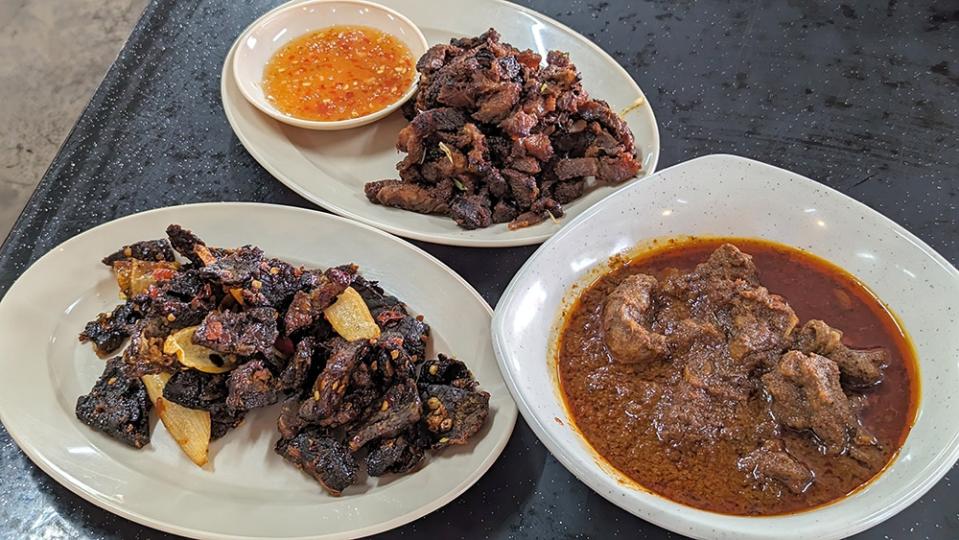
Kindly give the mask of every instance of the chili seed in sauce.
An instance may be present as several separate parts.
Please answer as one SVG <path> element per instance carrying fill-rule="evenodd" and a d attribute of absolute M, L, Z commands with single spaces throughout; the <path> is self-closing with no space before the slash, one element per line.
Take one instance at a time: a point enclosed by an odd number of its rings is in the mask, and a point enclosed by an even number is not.
<path fill-rule="evenodd" d="M 415 61 L 408 47 L 395 37 L 375 29 L 363 26 L 344 25 L 325 28 L 294 39 L 277 51 L 264 69 L 263 86 L 268 100 L 281 112 L 300 119 L 323 121 L 335 121 L 356 118 L 376 112 L 395 102 L 407 91 L 415 76 Z"/>

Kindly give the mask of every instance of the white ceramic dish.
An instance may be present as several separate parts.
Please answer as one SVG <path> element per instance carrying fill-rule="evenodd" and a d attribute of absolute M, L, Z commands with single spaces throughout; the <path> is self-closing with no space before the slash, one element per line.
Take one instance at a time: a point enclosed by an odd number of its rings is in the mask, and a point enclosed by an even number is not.
<path fill-rule="evenodd" d="M 358 118 L 338 121 L 316 121 L 297 118 L 280 111 L 267 99 L 262 87 L 263 72 L 266 65 L 275 53 L 290 41 L 309 32 L 336 25 L 360 25 L 376 29 L 395 37 L 408 47 L 414 59 L 419 58 L 428 48 L 426 39 L 418 28 L 407 18 L 399 12 L 375 3 L 358 0 L 311 0 L 306 2 L 286 5 L 271 11 L 250 25 L 237 40 L 238 45 L 232 57 L 233 80 L 245 98 L 258 109 L 276 120 L 301 128 L 332 131 L 353 128 L 368 124 L 391 114 L 415 93 L 418 75 L 412 82 L 402 97 L 386 108 Z"/>
<path fill-rule="evenodd" d="M 171 207 L 138 214 L 107 223 L 72 238 L 43 256 L 17 280 L 0 303 L 0 340 L 6 352 L 0 357 L 0 416 L 11 437 L 36 464 L 58 482 L 94 504 L 139 523 L 173 533 L 199 538 L 318 539 L 366 536 L 404 524 L 450 502 L 483 475 L 502 451 L 514 426 L 517 411 L 497 367 L 487 331 L 492 312 L 475 290 L 443 264 L 416 247 L 372 228 L 320 212 L 265 204 L 216 203 Z M 491 392 L 491 415 L 486 427 L 468 446 L 446 449 L 415 474 L 385 477 L 348 488 L 340 498 L 329 496 L 311 479 L 286 463 L 271 450 L 278 436 L 275 426 L 277 407 L 252 412 L 242 426 L 211 445 L 212 471 L 194 467 L 162 427 L 154 428 L 151 445 L 136 451 L 84 426 L 73 416 L 76 398 L 88 392 L 104 367 L 90 347 L 76 341 L 84 322 L 117 304 L 117 291 L 108 268 L 99 263 L 100 256 L 134 240 L 161 238 L 170 222 L 190 228 L 213 245 L 236 246 L 253 243 L 269 254 L 297 264 L 326 267 L 351 261 L 426 318 L 432 327 L 434 351 L 451 353 L 467 361 L 485 390 Z"/>
<path fill-rule="evenodd" d="M 263 114 L 246 100 L 235 82 L 232 59 L 240 45 L 238 41 L 226 57 L 221 80 L 221 97 L 226 115 L 237 137 L 254 158 L 271 174 L 303 197 L 335 213 L 363 222 L 404 237 L 444 244 L 480 247 L 497 247 L 534 244 L 544 241 L 566 222 L 623 185 L 602 187 L 566 206 L 568 216 L 555 223 L 548 220 L 532 227 L 510 231 L 504 223 L 473 231 L 462 230 L 448 217 L 424 215 L 372 204 L 364 197 L 363 186 L 369 181 L 396 177 L 395 165 L 402 157 L 395 148 L 398 131 L 407 124 L 399 112 L 363 127 L 334 133 L 299 129 L 283 124 Z M 450 0 L 440 4 L 419 0 L 382 0 L 383 4 L 404 14 L 422 30 L 430 44 L 444 43 L 453 37 L 477 35 L 492 27 L 501 32 L 503 40 L 521 48 L 529 48 L 544 55 L 550 49 L 566 50 L 582 74 L 584 87 L 594 96 L 606 100 L 614 110 L 620 111 L 639 100 L 644 103 L 627 114 L 625 118 L 635 137 L 643 162 L 642 178 L 655 170 L 659 154 L 659 137 L 654 115 L 638 85 L 617 62 L 589 40 L 563 25 L 531 10 L 500 0 Z"/>
<path fill-rule="evenodd" d="M 516 275 L 497 307 L 493 323 L 494 347 L 503 373 L 525 419 L 548 448 L 573 474 L 611 502 L 642 518 L 673 531 L 698 538 L 723 539 L 829 539 L 846 537 L 887 519 L 915 501 L 947 472 L 959 456 L 959 398 L 955 395 L 959 384 L 959 333 L 955 332 L 959 302 L 959 272 L 926 244 L 882 215 L 834 190 L 796 174 L 744 158 L 723 155 L 702 157 L 670 168 L 624 190 L 586 211 L 541 247 Z M 856 275 L 898 314 L 912 338 L 920 361 L 921 401 L 916 422 L 897 458 L 883 474 L 864 489 L 833 504 L 802 513 L 772 517 L 739 517 L 706 512 L 681 505 L 653 494 L 625 486 L 598 465 L 593 453 L 571 426 L 554 381 L 555 363 L 546 361 L 562 305 L 576 297 L 570 287 L 596 277 L 595 270 L 614 256 L 653 238 L 687 235 L 758 237 L 785 243 L 824 257 Z M 554 418 L 567 419 L 562 426 Z"/>

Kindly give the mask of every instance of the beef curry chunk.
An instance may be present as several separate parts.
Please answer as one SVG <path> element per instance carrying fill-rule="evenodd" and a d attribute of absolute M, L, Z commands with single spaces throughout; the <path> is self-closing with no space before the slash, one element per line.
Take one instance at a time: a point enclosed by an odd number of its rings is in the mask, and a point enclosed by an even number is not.
<path fill-rule="evenodd" d="M 309 291 L 296 291 L 284 316 L 284 327 L 286 335 L 290 335 L 321 320 L 323 311 L 335 302 L 337 297 L 352 283 L 356 268 L 353 264 L 347 266 L 330 268 L 319 276 L 314 286 Z"/>
<path fill-rule="evenodd" d="M 813 483 L 814 475 L 811 470 L 786 452 L 779 441 L 765 441 L 762 446 L 751 452 L 739 460 L 738 467 L 760 483 L 776 481 L 794 493 L 802 493 Z"/>
<path fill-rule="evenodd" d="M 242 312 L 222 311 L 212 311 L 204 319 L 195 332 L 193 342 L 223 354 L 236 354 L 242 356 L 250 356 L 256 353 L 269 354 L 278 336 L 277 321 L 277 312 L 274 308 L 263 307 L 250 309 Z"/>
<path fill-rule="evenodd" d="M 122 360 L 117 357 L 107 361 L 104 371 L 89 394 L 78 397 L 76 408 L 76 414 L 79 420 L 91 427 L 123 443 L 139 449 L 150 442 L 149 423 L 149 412 L 151 405 L 146 389 L 140 379 L 129 375 Z"/>
<path fill-rule="evenodd" d="M 278 382 L 263 360 L 254 359 L 234 369 L 230 374 L 228 382 L 228 395 L 226 399 L 226 404 L 231 410 L 242 411 L 249 410 L 274 404 L 279 400 L 279 386 Z"/>
<path fill-rule="evenodd" d="M 228 373 L 211 374 L 192 369 L 186 369 L 175 372 L 169 379 L 163 389 L 163 398 L 188 408 L 211 411 L 214 407 L 225 402 L 229 392 L 227 383 L 230 377 Z"/>
<path fill-rule="evenodd" d="M 113 353 L 119 348 L 127 337 L 131 336 L 136 327 L 136 323 L 142 318 L 142 314 L 136 304 L 131 301 L 118 305 L 111 313 L 101 313 L 96 320 L 87 323 L 84 330 L 79 337 L 80 342 L 91 342 L 97 354 L 102 357 Z"/>
<path fill-rule="evenodd" d="M 764 387 L 771 397 L 772 403 L 771 410 L 777 420 L 785 426 L 798 430 L 812 430 L 830 454 L 841 454 L 847 447 L 850 436 L 858 429 L 858 421 L 840 385 L 840 372 L 835 362 L 814 353 L 808 355 L 797 351 L 790 351 L 784 355 L 776 368 L 762 377 Z"/>
<path fill-rule="evenodd" d="M 653 331 L 649 328 L 652 317 L 652 293 L 658 282 L 651 276 L 639 274 L 627 277 L 608 297 L 604 308 L 603 327 L 606 338 L 606 343 L 616 360 L 626 363 L 647 363 L 662 359 L 667 353 L 667 342 L 666 337 Z"/>
<path fill-rule="evenodd" d="M 177 260 L 169 242 L 165 239 L 160 240 L 141 241 L 128 245 L 124 246 L 114 253 L 102 259 L 102 263 L 112 267 L 114 262 L 132 259 L 156 262 L 156 261 L 173 262 Z"/>
<path fill-rule="evenodd" d="M 372 415 L 352 433 L 349 439 L 349 447 L 351 451 L 356 451 L 371 441 L 383 437 L 393 437 L 414 424 L 420 419 L 422 412 L 422 406 L 415 381 L 408 379 L 392 386 L 387 390 L 381 401 L 373 404 L 374 409 Z"/>
<path fill-rule="evenodd" d="M 489 412 L 489 394 L 481 391 L 475 391 L 444 385 L 425 384 L 421 388 L 421 399 L 427 408 L 424 417 L 425 425 L 434 436 L 434 447 L 464 444 L 483 427 Z"/>
<path fill-rule="evenodd" d="M 368 182 L 364 194 L 373 203 L 421 213 L 448 215 L 462 228 L 475 229 L 506 222 L 514 229 L 564 215 L 562 206 L 584 194 L 588 176 L 607 183 L 619 183 L 635 176 L 641 168 L 632 136 L 625 122 L 602 101 L 591 99 L 582 86 L 578 72 L 565 53 L 550 51 L 543 66 L 539 55 L 529 50 L 522 51 L 500 41 L 499 33 L 491 29 L 481 35 L 434 46 L 416 64 L 421 78 L 412 104 L 404 109 L 411 117 L 410 124 L 400 131 L 396 147 L 407 154 L 397 165 L 399 178 Z"/>
<path fill-rule="evenodd" d="M 331 495 L 339 496 L 341 492 L 356 481 L 358 472 L 358 465 L 346 446 L 321 430 L 310 428 L 289 439 L 280 439 L 276 446 L 276 452 L 292 464 L 318 481 Z"/>
<path fill-rule="evenodd" d="M 806 353 L 814 353 L 828 357 L 838 365 L 843 384 L 851 388 L 862 388 L 876 385 L 882 381 L 884 368 L 889 364 L 889 352 L 882 348 L 866 349 L 853 349 L 842 343 L 842 332 L 829 326 L 821 320 L 810 320 L 805 323 L 796 337 L 795 348 Z"/>

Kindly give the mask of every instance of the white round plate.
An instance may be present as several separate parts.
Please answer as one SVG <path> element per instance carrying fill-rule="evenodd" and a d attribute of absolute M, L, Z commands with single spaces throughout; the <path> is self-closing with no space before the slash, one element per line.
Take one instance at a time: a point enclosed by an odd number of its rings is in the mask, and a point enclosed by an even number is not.
<path fill-rule="evenodd" d="M 74 237 L 43 256 L 18 279 L 0 303 L 0 340 L 5 350 L 0 360 L 0 417 L 11 436 L 35 464 L 67 488 L 96 505 L 141 524 L 177 534 L 199 538 L 320 539 L 366 536 L 405 524 L 448 503 L 477 481 L 499 456 L 513 429 L 517 411 L 494 360 L 488 328 L 492 311 L 474 289 L 442 263 L 412 245 L 370 227 L 315 211 L 263 204 L 215 203 L 162 208 L 112 221 Z M 161 425 L 154 429 L 151 445 L 135 451 L 80 423 L 73 414 L 77 397 L 88 392 L 104 367 L 89 345 L 78 344 L 77 336 L 85 322 L 118 304 L 116 284 L 100 257 L 136 240 L 161 238 L 170 223 L 179 223 L 215 246 L 257 245 L 271 256 L 314 268 L 356 262 L 365 276 L 378 281 L 426 319 L 433 331 L 433 352 L 448 352 L 466 361 L 491 397 L 489 423 L 469 444 L 437 453 L 421 470 L 409 475 L 382 477 L 347 489 L 341 497 L 328 496 L 317 483 L 275 455 L 277 406 L 252 412 L 239 428 L 211 445 L 211 469 L 194 467 Z"/>
<path fill-rule="evenodd" d="M 920 497 L 948 472 L 959 456 L 959 363 L 959 319 L 959 272 L 940 255 L 905 229 L 864 205 L 832 189 L 794 173 L 740 157 L 719 155 L 699 158 L 669 168 L 601 202 L 576 219 L 537 250 L 516 275 L 496 308 L 492 328 L 497 359 L 523 416 L 543 443 L 573 474 L 611 502 L 648 521 L 687 536 L 722 540 L 799 539 L 829 540 L 849 536 L 886 520 Z M 780 516 L 750 517 L 724 515 L 695 509 L 629 486 L 613 477 L 572 427 L 555 384 L 555 363 L 548 360 L 562 309 L 583 289 L 572 287 L 590 283 L 614 255 L 625 253 L 654 238 L 688 236 L 758 237 L 791 245 L 828 259 L 859 278 L 900 317 L 918 352 L 921 398 L 916 422 L 896 459 L 877 479 L 861 490 L 834 503 L 804 512 Z"/>
<path fill-rule="evenodd" d="M 226 115 L 236 135 L 247 150 L 268 172 L 303 197 L 337 214 L 363 222 L 404 237 L 443 244 L 482 247 L 499 247 L 534 244 L 544 241 L 568 221 L 596 202 L 635 180 L 622 185 L 601 187 L 566 206 L 567 216 L 556 223 L 548 220 L 534 226 L 512 231 L 503 223 L 472 231 L 462 230 L 448 217 L 426 215 L 373 204 L 364 195 L 363 186 L 370 181 L 398 177 L 395 165 L 403 157 L 395 148 L 398 133 L 407 123 L 398 111 L 374 123 L 353 129 L 333 132 L 319 132 L 286 125 L 265 115 L 246 100 L 235 82 L 232 69 L 236 42 L 225 60 L 221 77 L 221 98 Z M 449 0 L 440 4 L 418 0 L 381 0 L 382 4 L 403 14 L 419 27 L 430 44 L 445 43 L 455 37 L 478 35 L 493 26 L 500 32 L 503 40 L 521 49 L 529 48 L 545 56 L 550 49 L 566 50 L 583 76 L 583 84 L 593 97 L 607 101 L 613 110 L 620 111 L 640 100 L 644 104 L 625 114 L 625 119 L 634 134 L 643 165 L 642 178 L 655 170 L 659 154 L 659 135 L 654 115 L 638 85 L 616 61 L 596 45 L 571 29 L 536 12 L 501 0 Z"/>

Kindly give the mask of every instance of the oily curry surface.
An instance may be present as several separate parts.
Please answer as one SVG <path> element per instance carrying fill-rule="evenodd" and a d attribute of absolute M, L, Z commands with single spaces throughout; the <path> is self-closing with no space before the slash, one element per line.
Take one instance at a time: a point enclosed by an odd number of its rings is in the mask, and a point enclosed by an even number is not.
<path fill-rule="evenodd" d="M 594 281 L 568 311 L 560 339 L 557 360 L 561 389 L 575 424 L 595 450 L 616 469 L 648 490 L 699 509 L 738 515 L 769 515 L 800 511 L 838 499 L 860 487 L 880 472 L 899 449 L 913 423 L 918 397 L 915 355 L 896 320 L 860 282 L 836 266 L 787 246 L 748 239 L 693 239 L 672 241 L 643 254 Z M 630 276 L 652 276 L 661 290 L 705 261 L 724 243 L 732 243 L 751 258 L 760 283 L 776 302 L 783 299 L 795 325 L 774 353 L 730 354 L 736 347 L 720 340 L 717 348 L 686 345 L 687 356 L 678 354 L 674 336 L 667 335 L 666 349 L 641 361 L 619 361 L 606 342 L 609 329 L 608 298 Z M 842 387 L 824 346 L 796 345 L 803 332 L 809 335 L 812 320 L 825 322 L 822 327 L 841 330 L 842 351 L 882 351 L 883 367 L 880 381 L 858 379 L 855 373 L 842 372 Z M 643 332 L 677 333 L 687 326 L 663 323 L 663 311 L 675 311 L 675 306 L 664 306 Z M 705 299 L 688 298 L 689 310 L 698 311 Z M 817 402 L 831 388 L 838 402 Z M 720 314 L 717 324 L 729 336 L 728 324 Z M 647 344 L 641 352 L 649 356 L 655 347 Z M 738 340 L 757 349 L 757 340 Z M 802 347 L 809 355 L 798 352 L 784 353 Z M 847 411 L 837 418 L 835 410 Z"/>

